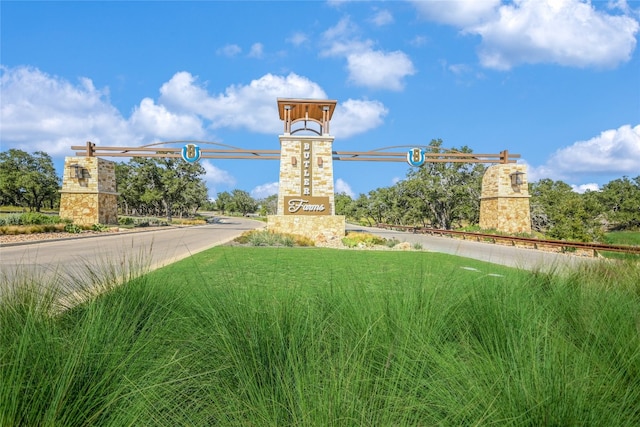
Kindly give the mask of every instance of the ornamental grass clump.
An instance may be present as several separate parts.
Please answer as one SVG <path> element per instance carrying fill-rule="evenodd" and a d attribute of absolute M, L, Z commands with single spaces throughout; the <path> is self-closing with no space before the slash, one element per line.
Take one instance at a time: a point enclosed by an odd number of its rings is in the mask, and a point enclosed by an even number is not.
<path fill-rule="evenodd" d="M 44 283 L 14 276 L 25 288 L 0 305 L 0 425 L 144 425 L 235 426 L 258 425 L 288 426 L 419 425 L 564 425 L 640 426 L 640 271 L 637 263 L 604 262 L 556 273 L 530 272 L 438 253 L 387 251 L 338 251 L 321 248 L 310 249 L 219 246 L 106 290 L 50 315 L 56 292 L 38 297 Z M 95 282 L 103 273 L 95 268 L 87 276 L 67 279 L 66 285 Z"/>

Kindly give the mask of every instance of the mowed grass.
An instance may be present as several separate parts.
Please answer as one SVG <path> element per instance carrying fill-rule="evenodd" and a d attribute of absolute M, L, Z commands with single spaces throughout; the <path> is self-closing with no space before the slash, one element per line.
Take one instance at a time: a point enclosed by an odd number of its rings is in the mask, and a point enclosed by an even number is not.
<path fill-rule="evenodd" d="M 532 273 L 436 253 L 285 248 L 217 247 L 137 279 L 75 308 L 52 317 L 49 313 L 55 295 L 39 296 L 27 289 L 5 296 L 0 308 L 0 425 L 182 425 L 295 426 L 508 425 L 640 425 L 640 267 L 631 262 L 604 262 L 563 274 Z"/>
<path fill-rule="evenodd" d="M 616 232 L 610 232 L 606 234 L 606 238 L 607 242 L 611 244 L 632 245 L 640 245 L 640 231 L 618 231 Z"/>

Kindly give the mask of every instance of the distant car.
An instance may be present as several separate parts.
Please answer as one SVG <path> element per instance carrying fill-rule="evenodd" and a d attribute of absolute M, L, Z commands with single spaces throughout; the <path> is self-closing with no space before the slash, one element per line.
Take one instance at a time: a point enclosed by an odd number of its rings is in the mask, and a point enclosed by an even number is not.
<path fill-rule="evenodd" d="M 221 223 L 221 218 L 217 217 L 208 217 L 207 216 L 206 221 L 208 224 L 212 224 Z"/>

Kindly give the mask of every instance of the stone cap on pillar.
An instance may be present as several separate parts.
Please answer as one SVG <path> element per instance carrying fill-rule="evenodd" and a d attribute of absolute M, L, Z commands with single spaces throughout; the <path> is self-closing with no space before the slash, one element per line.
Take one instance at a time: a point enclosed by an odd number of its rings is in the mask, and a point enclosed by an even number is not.
<path fill-rule="evenodd" d="M 284 134 L 292 134 L 302 131 L 309 131 L 319 135 L 329 135 L 329 124 L 337 103 L 337 100 L 301 99 L 279 98 L 277 100 L 280 119 L 284 121 Z M 292 130 L 292 125 L 298 122 L 302 122 L 302 126 Z M 319 129 L 308 127 L 314 123 L 318 125 Z"/>

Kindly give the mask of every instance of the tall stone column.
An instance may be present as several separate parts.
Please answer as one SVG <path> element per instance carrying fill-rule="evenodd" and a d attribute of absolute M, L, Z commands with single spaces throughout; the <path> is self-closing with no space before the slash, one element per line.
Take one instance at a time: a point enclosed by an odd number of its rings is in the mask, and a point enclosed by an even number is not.
<path fill-rule="evenodd" d="M 335 206 L 332 145 L 335 138 L 328 133 L 329 122 L 336 101 L 320 100 L 278 99 L 281 118 L 285 123 L 285 133 L 279 136 L 281 150 L 277 214 L 268 217 L 267 228 L 272 231 L 290 233 L 306 236 L 314 240 L 330 239 L 343 237 L 345 232 L 345 217 L 335 215 Z M 293 135 L 298 133 L 307 133 L 303 135 Z M 301 124 L 297 129 L 295 124 Z"/>
<path fill-rule="evenodd" d="M 63 180 L 63 185 L 61 190 L 60 217 L 70 219 L 77 225 L 88 226 L 96 224 L 118 225 L 117 210 L 117 199 L 115 171 L 115 163 L 96 157 L 66 157 L 65 162 Z"/>
<path fill-rule="evenodd" d="M 512 234 L 519 233 L 531 233 L 531 223 L 528 187 L 526 171 L 526 165 L 516 164 L 496 164 L 488 168 L 483 177 L 480 201 L 480 216 L 479 225 L 481 229 L 498 231 Z"/>

